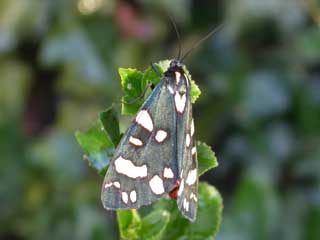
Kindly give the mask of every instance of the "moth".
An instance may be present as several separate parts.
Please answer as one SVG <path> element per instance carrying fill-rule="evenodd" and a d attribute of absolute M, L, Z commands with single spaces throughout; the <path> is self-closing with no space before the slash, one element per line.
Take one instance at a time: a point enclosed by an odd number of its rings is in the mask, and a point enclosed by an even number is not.
<path fill-rule="evenodd" d="M 194 137 L 194 121 L 192 117 L 191 91 L 191 82 L 184 70 L 183 64 L 178 60 L 172 60 L 163 77 L 134 117 L 130 126 L 122 138 L 116 149 L 103 183 L 101 197 L 104 208 L 113 210 L 120 209 L 136 209 L 154 202 L 168 194 L 172 197 L 177 199 L 178 208 L 185 217 L 191 221 L 195 221 L 197 212 L 198 192 L 197 155 Z"/>
<path fill-rule="evenodd" d="M 178 58 L 172 60 L 168 68 L 164 73 L 160 81 L 134 117 L 130 126 L 125 133 L 115 151 L 114 156 L 111 161 L 103 182 L 101 197 L 104 208 L 109 210 L 126 209 L 137 209 L 144 205 L 148 205 L 167 195 L 176 199 L 178 207 L 183 216 L 192 222 L 196 220 L 198 201 L 198 168 L 196 142 L 194 136 L 194 120 L 192 116 L 191 91 L 191 82 L 185 70 L 182 60 L 197 46 L 221 28 L 221 24 L 199 41 L 180 58 L 181 52 L 181 43 L 179 50 Z M 173 22 L 178 38 L 179 34 L 176 26 Z"/>

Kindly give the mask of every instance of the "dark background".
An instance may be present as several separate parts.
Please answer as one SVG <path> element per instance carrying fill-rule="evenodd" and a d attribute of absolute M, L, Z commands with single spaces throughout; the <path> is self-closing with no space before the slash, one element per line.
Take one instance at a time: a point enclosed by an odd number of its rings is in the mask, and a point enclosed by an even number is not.
<path fill-rule="evenodd" d="M 104 211 L 100 201 L 100 190 L 102 178 L 82 160 L 82 151 L 74 137 L 74 130 L 89 128 L 99 113 L 114 102 L 119 102 L 121 97 L 120 82 L 117 72 L 118 67 L 130 67 L 143 70 L 152 62 L 176 57 L 178 42 L 167 13 L 174 16 L 182 36 L 182 45 L 185 50 L 217 25 L 224 23 L 225 27 L 190 55 L 185 63 L 202 91 L 202 95 L 194 107 L 197 138 L 208 143 L 216 153 L 220 166 L 207 174 L 201 179 L 209 182 L 218 188 L 224 199 L 223 221 L 217 239 L 291 239 L 320 239 L 320 31 L 320 4 L 319 0 L 262 1 L 239 0 L 229 1 L 216 0 L 136 1 L 97 0 L 53 1 L 47 0 L 1 0 L 0 5 L 0 239 L 118 239 L 118 232 L 114 214 Z M 126 129 L 125 120 L 122 124 L 122 130 Z"/>

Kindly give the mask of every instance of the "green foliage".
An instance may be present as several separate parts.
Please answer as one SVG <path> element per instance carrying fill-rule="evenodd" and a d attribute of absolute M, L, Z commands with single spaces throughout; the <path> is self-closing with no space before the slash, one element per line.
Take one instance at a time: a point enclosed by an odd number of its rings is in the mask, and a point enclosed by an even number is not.
<path fill-rule="evenodd" d="M 117 117 L 116 112 L 112 106 L 105 111 L 99 113 L 99 118 L 95 124 L 91 128 L 84 132 L 76 131 L 75 135 L 79 143 L 83 149 L 86 154 L 84 158 L 88 161 L 89 165 L 98 171 L 101 175 L 105 175 L 111 156 L 112 158 L 115 147 L 120 139 L 120 134 L 118 121 Z"/>
<path fill-rule="evenodd" d="M 198 162 L 200 163 L 198 167 L 199 167 L 199 177 L 207 171 L 218 166 L 218 163 L 214 153 L 211 149 L 206 143 L 198 142 L 197 143 L 197 148 Z"/>
<path fill-rule="evenodd" d="M 138 214 L 137 210 L 118 210 L 117 213 L 118 222 L 119 222 L 120 235 L 122 239 L 134 240 L 143 239 L 162 239 L 164 235 L 167 226 L 169 222 L 170 216 L 168 212 L 164 210 L 156 210 L 150 213 L 146 216 L 142 218 Z"/>
<path fill-rule="evenodd" d="M 154 60 L 177 56 L 178 42 L 171 24 L 164 11 L 174 16 L 181 34 L 182 51 L 186 51 L 209 30 L 222 23 L 227 23 L 223 29 L 202 44 L 184 61 L 203 92 L 194 109 L 197 136 L 213 148 L 220 159 L 220 167 L 200 178 L 217 185 L 225 201 L 221 226 L 216 238 L 227 240 L 281 239 L 286 240 L 320 240 L 320 147 L 320 85 L 319 56 L 320 36 L 319 26 L 320 0 L 306 1 L 264 1 L 199 1 L 194 0 L 164 1 L 94 1 L 86 0 L 68 1 L 34 0 L 22 1 L 0 0 L 0 167 L 0 239 L 60 239 L 96 240 L 119 239 L 118 223 L 111 212 L 102 211 L 99 183 L 120 136 L 115 124 L 107 125 L 97 113 L 114 102 L 120 102 L 119 66 L 147 66 Z M 169 212 L 169 224 L 159 225 L 164 235 L 177 228 L 177 233 L 170 236 L 185 236 L 172 213 L 178 209 L 174 200 L 164 200 L 135 212 L 141 220 L 153 212 L 160 223 L 166 221 L 157 210 Z M 87 129 L 89 125 L 100 134 L 92 137 L 99 143 L 92 147 L 96 152 L 90 158 L 97 167 L 90 169 L 87 161 L 80 161 L 84 154 L 89 161 L 89 152 L 80 147 L 73 134 L 76 129 Z M 156 84 L 160 77 L 150 68 L 140 74 Z M 119 117 L 121 133 L 127 128 L 129 120 L 127 116 Z M 157 64 L 159 72 L 168 67 L 168 60 Z M 78 138 L 91 148 L 84 138 L 86 131 L 80 131 Z M 177 212 L 181 225 L 190 224 Z M 206 166 L 200 155 L 199 167 Z M 120 113 L 118 105 L 112 109 Z M 110 143 L 96 137 L 100 135 Z M 99 167 L 101 176 L 95 173 Z M 134 230 L 138 234 L 144 234 L 139 230 Z M 102 125 L 106 131 L 100 131 Z M 136 108 L 128 112 L 134 113 Z"/>
<path fill-rule="evenodd" d="M 216 234 L 220 226 L 222 210 L 222 199 L 218 191 L 212 186 L 206 183 L 199 183 L 199 204 L 197 218 L 194 224 L 182 217 L 177 207 L 176 201 L 172 199 L 163 199 L 153 205 L 153 211 L 145 216 L 143 217 L 139 216 L 136 210 L 121 210 L 117 213 L 122 239 L 129 239 L 163 240 L 188 239 L 212 239 Z"/>
<path fill-rule="evenodd" d="M 143 99 L 139 99 L 136 103 L 131 103 L 133 101 L 137 100 L 146 87 L 146 82 L 143 78 L 143 73 L 134 69 L 126 69 L 120 68 L 119 70 L 119 74 L 121 78 L 121 84 L 123 89 L 126 94 L 122 99 L 123 103 L 122 104 L 122 113 L 125 114 L 134 114 L 139 108 L 143 102 Z M 130 103 L 130 104 L 126 104 L 126 103 Z"/>
<path fill-rule="evenodd" d="M 221 219 L 222 207 L 222 198 L 216 189 L 206 184 L 200 184 L 199 189 L 199 204 L 198 215 L 196 223 L 192 224 L 187 220 L 182 217 L 176 205 L 176 201 L 164 199 L 161 203 L 155 204 L 154 210 L 142 218 L 136 210 L 119 210 L 117 213 L 120 234 L 123 239 L 152 239 L 156 240 L 165 239 L 200 239 L 213 237 L 218 231 Z M 76 131 L 76 138 L 86 153 L 89 165 L 95 169 L 101 174 L 105 173 L 114 149 L 117 145 L 120 139 L 119 123 L 113 106 L 101 113 L 100 112 L 96 125 L 84 132 Z M 155 74 L 153 69 L 149 67 L 146 71 L 142 72 L 130 68 L 128 69 L 120 68 L 119 72 L 121 79 L 121 84 L 126 96 L 121 100 L 126 101 L 131 101 L 140 96 L 149 81 L 156 85 L 159 81 L 159 77 Z M 198 172 L 199 176 L 218 165 L 215 155 L 207 144 L 198 142 L 197 149 L 199 170 Z M 122 114 L 135 114 L 142 104 L 142 100 L 133 105 L 122 103 Z M 200 94 L 200 91 L 195 90 L 192 94 L 195 100 Z M 161 66 L 168 61 L 157 63 L 157 67 Z M 198 89 L 193 81 L 194 89 Z M 165 68 L 159 68 L 161 73 Z"/>

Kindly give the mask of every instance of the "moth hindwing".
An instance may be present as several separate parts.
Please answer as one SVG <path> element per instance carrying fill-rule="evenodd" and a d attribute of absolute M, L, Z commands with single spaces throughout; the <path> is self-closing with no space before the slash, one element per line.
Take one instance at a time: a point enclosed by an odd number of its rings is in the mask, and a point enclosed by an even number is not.
<path fill-rule="evenodd" d="M 194 137 L 194 127 L 192 115 L 191 94 L 190 96 L 191 83 L 185 72 L 181 63 L 176 60 L 172 60 L 169 67 L 158 84 L 139 110 L 133 119 L 131 125 L 127 130 L 116 149 L 103 183 L 101 196 L 103 205 L 106 209 L 121 209 L 138 208 L 144 205 L 148 205 L 169 193 L 173 197 L 177 197 L 178 208 L 185 217 L 194 222 L 196 218 L 198 195 L 197 157 Z"/>

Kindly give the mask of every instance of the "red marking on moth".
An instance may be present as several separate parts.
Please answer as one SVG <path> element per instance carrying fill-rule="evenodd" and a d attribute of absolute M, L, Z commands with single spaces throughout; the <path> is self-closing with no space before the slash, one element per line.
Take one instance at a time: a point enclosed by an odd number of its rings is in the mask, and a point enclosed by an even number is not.
<path fill-rule="evenodd" d="M 180 185 L 180 181 L 178 179 L 173 189 L 169 192 L 169 196 L 174 199 L 177 199 L 177 193 L 179 189 Z"/>

